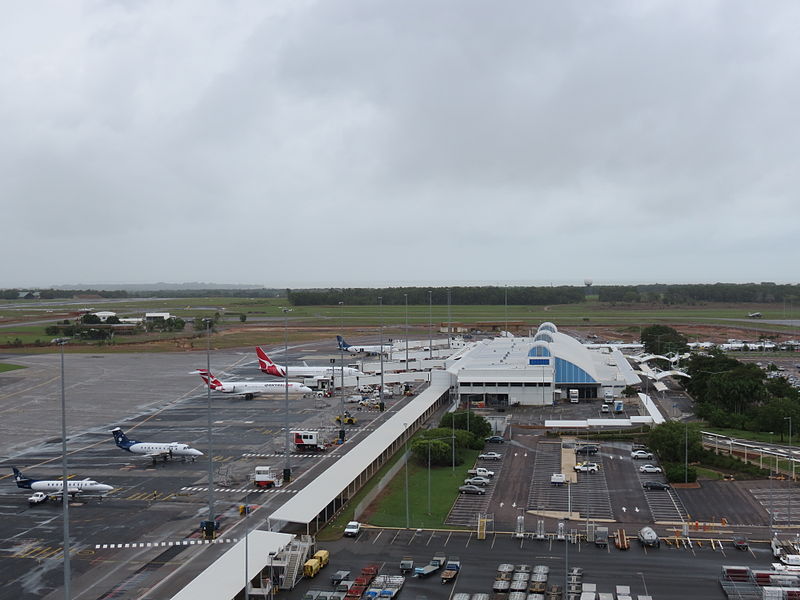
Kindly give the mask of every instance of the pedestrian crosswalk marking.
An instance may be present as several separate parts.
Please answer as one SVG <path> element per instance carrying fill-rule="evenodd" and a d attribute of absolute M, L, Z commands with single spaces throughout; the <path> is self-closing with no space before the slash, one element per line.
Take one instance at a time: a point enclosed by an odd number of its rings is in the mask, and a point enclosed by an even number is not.
<path fill-rule="evenodd" d="M 94 549 L 127 549 L 150 548 L 164 547 L 183 546 L 211 544 L 227 544 L 239 541 L 239 538 L 218 538 L 213 540 L 201 539 L 187 539 L 171 541 L 148 542 L 95 544 Z"/>

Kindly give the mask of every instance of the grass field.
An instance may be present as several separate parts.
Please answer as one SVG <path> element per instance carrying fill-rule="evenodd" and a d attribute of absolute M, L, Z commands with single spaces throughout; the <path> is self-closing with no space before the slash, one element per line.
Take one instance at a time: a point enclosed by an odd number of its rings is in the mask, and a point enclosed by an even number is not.
<path fill-rule="evenodd" d="M 27 367 L 12 364 L 4 363 L 0 363 L 0 373 L 6 372 L 19 369 L 23 369 Z"/>
<path fill-rule="evenodd" d="M 21 301 L 16 309 L 5 308 L 0 313 L 0 320 L 17 322 L 0 328 L 0 344 L 8 346 L 18 339 L 29 349 L 38 341 L 45 347 L 34 351 L 51 351 L 50 338 L 44 331 L 46 325 L 30 321 L 73 319 L 79 310 L 89 308 L 113 311 L 122 317 L 141 316 L 144 312 L 157 311 L 169 312 L 182 318 L 209 317 L 218 313 L 221 319 L 212 343 L 215 349 L 279 343 L 283 340 L 283 326 L 288 325 L 290 341 L 300 342 L 341 332 L 355 338 L 361 333 L 377 334 L 382 323 L 386 337 L 402 337 L 406 321 L 405 305 L 363 306 L 299 306 L 284 314 L 285 298 L 222 298 L 216 297 L 158 300 L 128 299 L 99 303 L 51 305 L 45 310 Z M 638 338 L 641 327 L 656 323 L 675 325 L 712 325 L 756 329 L 763 334 L 775 333 L 796 334 L 796 328 L 746 319 L 747 312 L 761 311 L 766 319 L 799 317 L 800 308 L 785 311 L 782 305 L 751 305 L 721 304 L 697 306 L 613 305 L 590 299 L 581 304 L 541 306 L 466 306 L 454 304 L 450 309 L 450 321 L 481 327 L 481 321 L 502 326 L 507 320 L 512 327 L 516 322 L 533 328 L 544 321 L 554 321 L 558 326 L 613 327 L 617 335 Z M 165 351 L 179 349 L 189 350 L 204 345 L 193 338 L 195 333 L 190 323 L 185 331 L 177 334 L 117 335 L 113 346 L 103 344 L 103 351 Z M 448 319 L 448 306 L 409 305 L 407 311 L 409 324 L 415 337 L 425 337 L 430 322 L 436 332 Z M 76 342 L 71 345 L 76 352 L 81 345 L 96 351 L 98 342 Z M 239 314 L 244 314 L 248 319 L 241 324 Z"/>

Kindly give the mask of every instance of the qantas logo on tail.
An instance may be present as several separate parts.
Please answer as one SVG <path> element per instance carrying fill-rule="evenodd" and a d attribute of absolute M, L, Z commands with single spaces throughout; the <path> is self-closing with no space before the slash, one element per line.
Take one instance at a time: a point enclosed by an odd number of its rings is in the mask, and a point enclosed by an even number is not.
<path fill-rule="evenodd" d="M 197 370 L 201 377 L 209 387 L 213 390 L 218 390 L 223 388 L 223 384 L 212 374 L 208 370 L 204 369 L 199 369 Z"/>
<path fill-rule="evenodd" d="M 276 365 L 260 347 L 256 347 L 256 351 L 261 371 L 267 374 L 278 377 L 286 377 L 286 369 Z"/>

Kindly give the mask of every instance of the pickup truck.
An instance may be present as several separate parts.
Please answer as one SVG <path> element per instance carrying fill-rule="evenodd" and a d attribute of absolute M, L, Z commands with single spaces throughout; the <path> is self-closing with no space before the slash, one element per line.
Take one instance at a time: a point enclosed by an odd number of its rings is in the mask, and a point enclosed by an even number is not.
<path fill-rule="evenodd" d="M 446 555 L 443 553 L 437 553 L 428 564 L 422 567 L 416 567 L 414 570 L 414 577 L 424 578 L 429 576 L 443 567 L 446 562 Z"/>
<path fill-rule="evenodd" d="M 49 496 L 43 492 L 38 491 L 31 495 L 28 499 L 29 505 L 33 506 L 34 505 L 40 504 L 48 501 Z"/>
<path fill-rule="evenodd" d="M 453 581 L 457 576 L 460 570 L 460 559 L 457 557 L 453 557 L 448 560 L 444 569 L 441 576 L 442 585 Z"/>
<path fill-rule="evenodd" d="M 467 474 L 471 476 L 477 476 L 491 478 L 493 477 L 495 473 L 483 467 L 476 467 L 478 468 L 467 470 Z"/>

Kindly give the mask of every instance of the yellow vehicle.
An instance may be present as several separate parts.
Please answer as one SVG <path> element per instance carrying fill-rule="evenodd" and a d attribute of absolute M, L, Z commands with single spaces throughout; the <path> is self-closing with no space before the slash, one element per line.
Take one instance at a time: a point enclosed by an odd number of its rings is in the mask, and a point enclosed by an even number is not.
<path fill-rule="evenodd" d="M 303 573 L 305 577 L 313 578 L 319 571 L 321 567 L 320 561 L 316 558 L 311 558 L 304 563 Z"/>
<path fill-rule="evenodd" d="M 347 411 L 345 411 L 344 416 L 340 415 L 337 415 L 336 419 L 335 419 L 337 423 L 342 423 L 352 425 L 356 424 L 357 420 Z"/>
<path fill-rule="evenodd" d="M 319 550 L 314 554 L 313 558 L 318 560 L 320 563 L 320 568 L 324 567 L 328 564 L 329 560 L 330 554 L 328 550 Z"/>

